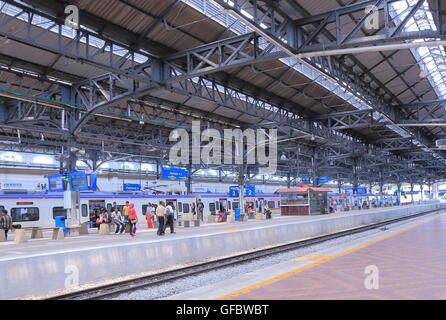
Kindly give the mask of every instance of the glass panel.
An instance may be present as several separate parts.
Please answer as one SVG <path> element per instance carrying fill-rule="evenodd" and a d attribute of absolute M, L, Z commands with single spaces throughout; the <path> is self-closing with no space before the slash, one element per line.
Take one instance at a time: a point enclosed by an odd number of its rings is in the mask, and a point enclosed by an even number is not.
<path fill-rule="evenodd" d="M 306 193 L 299 194 L 293 193 L 295 194 L 282 194 L 281 197 L 282 206 L 287 206 L 304 205 L 308 205 L 308 194 Z"/>
<path fill-rule="evenodd" d="M 11 209 L 11 215 L 13 222 L 39 221 L 39 209 L 36 207 L 31 207 L 29 208 L 15 208 Z"/>
<path fill-rule="evenodd" d="M 88 208 L 87 204 L 82 204 L 81 209 L 82 218 L 83 217 L 87 217 L 88 215 Z"/>
<path fill-rule="evenodd" d="M 53 219 L 55 219 L 55 217 L 60 216 L 64 216 L 66 219 L 67 215 L 67 210 L 65 208 L 61 207 L 53 207 Z"/>

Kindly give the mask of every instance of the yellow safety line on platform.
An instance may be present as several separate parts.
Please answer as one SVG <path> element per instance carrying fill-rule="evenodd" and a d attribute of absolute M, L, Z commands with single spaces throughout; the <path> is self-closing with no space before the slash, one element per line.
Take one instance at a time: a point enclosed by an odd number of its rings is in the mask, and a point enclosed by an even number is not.
<path fill-rule="evenodd" d="M 224 230 L 221 232 L 228 233 L 232 233 L 241 232 L 241 230 Z"/>
<path fill-rule="evenodd" d="M 320 265 L 326 262 L 334 259 L 338 257 L 344 256 L 379 242 L 413 229 L 419 226 L 427 223 L 433 220 L 443 217 L 443 215 L 425 221 L 417 223 L 412 226 L 394 233 L 381 238 L 377 239 L 335 255 L 319 255 L 321 256 L 313 255 L 306 255 L 292 260 L 297 261 L 316 261 L 313 263 L 299 268 L 273 278 L 248 287 L 215 299 L 216 300 L 223 300 L 231 298 L 245 294 L 250 292 L 254 290 L 279 281 L 291 276 L 302 272 L 313 267 Z"/>

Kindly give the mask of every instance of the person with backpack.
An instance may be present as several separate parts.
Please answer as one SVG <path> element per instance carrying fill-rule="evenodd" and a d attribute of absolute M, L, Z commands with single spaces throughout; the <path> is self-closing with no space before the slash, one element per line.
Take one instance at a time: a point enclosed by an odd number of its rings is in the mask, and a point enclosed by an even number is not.
<path fill-rule="evenodd" d="M 174 230 L 174 206 L 172 202 L 170 202 L 166 207 L 165 213 L 166 217 L 166 223 L 164 227 L 164 232 L 167 227 L 169 224 L 170 228 L 171 234 L 175 233 Z"/>
<path fill-rule="evenodd" d="M 133 203 L 131 203 L 128 210 L 128 218 L 130 222 L 131 226 L 130 234 L 132 237 L 136 236 L 136 224 L 138 221 L 136 210 Z"/>
<path fill-rule="evenodd" d="M 115 208 L 111 215 L 112 220 L 115 224 L 116 225 L 116 229 L 115 234 L 122 234 L 125 230 L 124 219 L 117 207 L 115 207 Z"/>
<path fill-rule="evenodd" d="M 8 215 L 7 210 L 2 210 L 2 215 L 0 218 L 0 229 L 3 229 L 5 233 L 5 238 L 7 241 L 8 232 L 11 228 L 12 230 L 12 220 L 11 216 Z"/>

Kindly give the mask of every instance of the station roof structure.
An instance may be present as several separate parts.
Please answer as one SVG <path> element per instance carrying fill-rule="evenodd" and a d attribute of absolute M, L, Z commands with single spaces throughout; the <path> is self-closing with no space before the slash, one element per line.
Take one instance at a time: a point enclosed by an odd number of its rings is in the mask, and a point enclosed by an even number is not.
<path fill-rule="evenodd" d="M 446 138 L 446 88 L 445 17 L 443 0 L 278 0 L 87 0 L 67 1 L 45 0 L 0 1 L 0 149 L 15 151 L 42 151 L 71 159 L 89 159 L 94 166 L 107 159 L 147 159 L 168 165 L 169 135 L 173 128 L 190 129 L 192 120 L 200 120 L 202 128 L 222 130 L 229 128 L 278 128 L 279 174 L 293 178 L 300 176 L 328 176 L 335 180 L 357 184 L 384 183 L 431 183 L 446 179 L 446 153 L 436 145 L 437 141 Z M 65 9 L 69 4 L 79 8 L 80 29 L 71 29 L 65 25 Z M 238 166 L 199 164 L 190 167 L 238 170 Z M 247 166 L 247 176 L 258 174 L 258 166 Z"/>

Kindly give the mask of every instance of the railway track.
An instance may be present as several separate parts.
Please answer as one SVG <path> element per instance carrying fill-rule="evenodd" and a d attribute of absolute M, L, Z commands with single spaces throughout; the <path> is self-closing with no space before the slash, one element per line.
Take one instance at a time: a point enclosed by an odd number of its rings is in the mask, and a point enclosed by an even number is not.
<path fill-rule="evenodd" d="M 105 298 L 132 291 L 139 289 L 153 287 L 171 281 L 196 275 L 223 267 L 235 265 L 248 262 L 256 259 L 297 249 L 335 239 L 383 227 L 388 225 L 438 212 L 444 211 L 444 209 L 438 209 L 417 214 L 384 221 L 369 225 L 320 236 L 309 239 L 301 240 L 295 242 L 259 250 L 253 252 L 236 255 L 218 260 L 201 263 L 190 266 L 164 272 L 135 279 L 127 280 L 101 286 L 81 290 L 76 292 L 59 295 L 48 298 L 47 300 L 92 300 Z"/>

